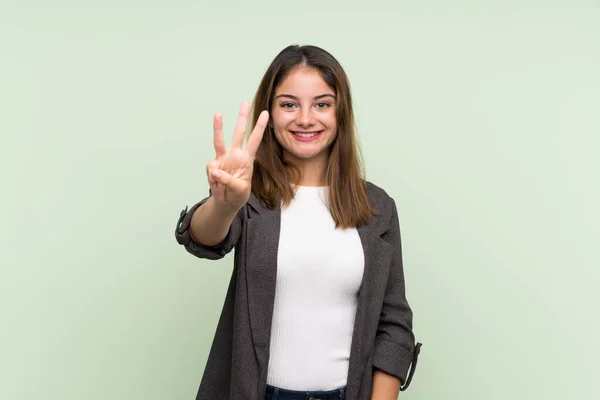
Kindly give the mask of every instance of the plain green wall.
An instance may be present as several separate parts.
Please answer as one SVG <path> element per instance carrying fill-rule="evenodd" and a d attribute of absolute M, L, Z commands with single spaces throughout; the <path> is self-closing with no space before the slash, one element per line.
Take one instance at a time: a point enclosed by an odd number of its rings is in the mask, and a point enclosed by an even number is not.
<path fill-rule="evenodd" d="M 218 262 L 199 261 L 175 243 L 173 232 L 180 210 L 208 193 L 204 167 L 212 156 L 212 114 L 221 111 L 229 138 L 241 100 L 250 100 L 269 62 L 286 44 L 315 44 L 330 50 L 345 67 L 353 85 L 357 118 L 369 179 L 385 188 L 398 202 L 402 230 L 408 296 L 415 313 L 415 332 L 424 349 L 411 388 L 399 398 L 424 400 L 599 399 L 599 253 L 600 7 L 593 1 L 483 2 L 303 1 L 197 2 L 96 1 L 86 8 L 73 1 L 3 3 L 0 7 L 1 256 L 0 297 L 0 399 L 193 399 L 197 390 L 232 269 L 232 256 Z"/>

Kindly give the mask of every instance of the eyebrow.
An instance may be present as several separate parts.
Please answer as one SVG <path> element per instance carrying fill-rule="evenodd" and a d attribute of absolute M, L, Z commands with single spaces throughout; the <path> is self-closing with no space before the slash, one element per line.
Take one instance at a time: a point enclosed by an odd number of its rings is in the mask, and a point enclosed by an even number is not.
<path fill-rule="evenodd" d="M 327 94 L 322 94 L 314 97 L 313 100 L 318 100 L 327 97 L 331 97 L 336 100 L 336 96 L 332 94 L 326 93 Z M 299 98 L 296 96 L 289 94 L 280 94 L 275 97 L 275 99 L 282 97 L 285 97 L 290 98 L 294 100 L 299 101 Z"/>

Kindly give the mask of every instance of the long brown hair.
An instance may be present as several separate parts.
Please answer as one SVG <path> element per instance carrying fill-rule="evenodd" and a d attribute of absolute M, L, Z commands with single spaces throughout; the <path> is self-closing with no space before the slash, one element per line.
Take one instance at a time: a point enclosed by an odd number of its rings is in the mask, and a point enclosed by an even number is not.
<path fill-rule="evenodd" d="M 254 97 L 250 123 L 253 128 L 262 110 L 271 110 L 276 89 L 293 69 L 299 66 L 305 66 L 319 71 L 323 79 L 336 95 L 336 108 L 337 134 L 331 145 L 326 173 L 326 182 L 329 189 L 329 209 L 337 227 L 344 228 L 357 227 L 367 223 L 375 212 L 369 203 L 361 153 L 357 141 L 349 80 L 341 65 L 330 53 L 316 46 L 303 46 L 293 45 L 285 48 L 277 55 L 268 68 L 262 79 Z M 300 168 L 283 159 L 283 150 L 275 136 L 273 126 L 269 122 L 255 157 L 252 181 L 252 191 L 264 206 L 272 209 L 282 202 L 285 207 L 294 198 L 295 192 L 290 182 L 298 182 L 300 177 Z"/>

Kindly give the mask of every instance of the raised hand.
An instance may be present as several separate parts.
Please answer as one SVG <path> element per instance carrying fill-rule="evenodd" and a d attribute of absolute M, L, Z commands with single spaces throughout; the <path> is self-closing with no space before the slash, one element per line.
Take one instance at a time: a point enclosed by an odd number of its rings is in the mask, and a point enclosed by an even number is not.
<path fill-rule="evenodd" d="M 212 196 L 218 205 L 230 208 L 239 209 L 248 201 L 251 190 L 251 182 L 253 170 L 254 158 L 264 133 L 269 118 L 268 111 L 262 111 L 245 147 L 242 149 L 250 105 L 245 101 L 241 106 L 232 141 L 231 147 L 227 148 L 224 139 L 222 120 L 222 115 L 214 114 L 214 146 L 216 154 L 216 158 L 207 164 L 207 174 Z"/>

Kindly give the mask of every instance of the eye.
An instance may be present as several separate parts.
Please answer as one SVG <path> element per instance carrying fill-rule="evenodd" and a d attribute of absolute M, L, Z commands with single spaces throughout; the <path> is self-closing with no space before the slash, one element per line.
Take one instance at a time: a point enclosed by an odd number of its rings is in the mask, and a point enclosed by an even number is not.
<path fill-rule="evenodd" d="M 297 106 L 293 103 L 289 102 L 284 102 L 283 104 L 282 102 L 280 106 L 285 109 L 291 109 Z"/>
<path fill-rule="evenodd" d="M 314 105 L 319 109 L 325 109 L 330 107 L 332 105 L 329 103 L 325 102 L 321 102 Z"/>

